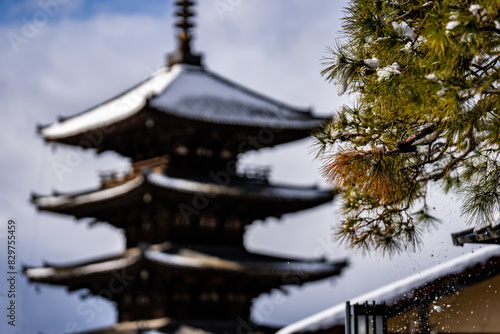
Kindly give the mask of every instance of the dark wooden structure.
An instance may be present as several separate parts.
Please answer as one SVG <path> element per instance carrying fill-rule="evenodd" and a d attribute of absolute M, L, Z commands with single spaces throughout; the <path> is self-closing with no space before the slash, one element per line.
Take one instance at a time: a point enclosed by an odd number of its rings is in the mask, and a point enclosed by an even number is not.
<path fill-rule="evenodd" d="M 178 50 L 168 57 L 168 66 L 138 85 L 122 94 L 80 114 L 39 129 L 39 133 L 47 142 L 91 148 L 100 152 L 112 150 L 132 159 L 131 169 L 120 173 L 112 172 L 102 175 L 100 188 L 72 194 L 32 195 L 32 201 L 39 210 L 82 218 L 90 217 L 124 230 L 128 249 L 118 256 L 62 266 L 49 265 L 39 268 L 24 268 L 30 281 L 65 286 L 70 290 L 86 288 L 91 295 L 99 295 L 116 303 L 120 324 L 101 333 L 138 333 L 147 328 L 170 333 L 184 326 L 214 333 L 235 332 L 242 318 L 248 322 L 252 299 L 263 293 L 287 284 L 299 284 L 338 275 L 346 265 L 345 261 L 333 262 L 285 259 L 249 253 L 243 248 L 244 227 L 254 221 L 310 208 L 332 201 L 334 193 L 312 187 L 297 187 L 270 184 L 267 179 L 268 169 L 258 169 L 236 173 L 238 154 L 303 138 L 324 121 L 306 112 L 295 109 L 244 88 L 208 71 L 203 67 L 201 56 L 191 54 L 190 33 L 193 1 L 178 1 L 181 31 Z"/>
<path fill-rule="evenodd" d="M 474 251 L 366 293 L 351 300 L 353 304 L 374 300 L 379 304 L 386 303 L 387 333 L 419 334 L 438 333 L 498 333 L 500 328 L 500 319 L 497 314 L 500 307 L 500 248 L 496 246 L 489 246 Z M 337 334 L 346 333 L 346 315 L 345 304 L 341 303 L 279 330 L 278 334 L 312 333 L 317 334 Z"/>
<path fill-rule="evenodd" d="M 472 228 L 452 234 L 453 244 L 457 246 L 462 246 L 467 243 L 482 244 L 500 244 L 500 226 L 497 221 L 497 224 L 492 226 L 487 226 L 480 228 Z"/>
<path fill-rule="evenodd" d="M 131 321 L 168 316 L 177 319 L 216 320 L 229 320 L 248 316 L 252 299 L 263 293 L 287 283 L 292 283 L 302 277 L 303 282 L 325 278 L 340 273 L 344 263 L 333 264 L 324 262 L 290 260 L 248 253 L 243 249 L 232 247 L 197 245 L 181 245 L 168 242 L 161 244 L 131 248 L 118 256 L 74 265 L 27 269 L 31 281 L 67 286 L 69 290 L 88 288 L 93 295 L 99 295 L 117 303 L 120 321 Z"/>

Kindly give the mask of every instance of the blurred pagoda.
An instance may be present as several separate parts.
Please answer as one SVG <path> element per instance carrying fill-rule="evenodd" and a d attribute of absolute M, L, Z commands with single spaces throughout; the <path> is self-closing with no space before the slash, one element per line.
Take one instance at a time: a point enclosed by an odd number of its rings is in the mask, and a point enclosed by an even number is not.
<path fill-rule="evenodd" d="M 293 260 L 249 253 L 243 246 L 243 235 L 246 226 L 256 220 L 311 208 L 332 201 L 333 193 L 312 187 L 297 187 L 270 184 L 267 179 L 268 170 L 264 168 L 236 173 L 237 158 L 242 153 L 307 137 L 312 129 L 321 125 L 323 120 L 306 111 L 298 110 L 263 96 L 208 71 L 203 65 L 201 56 L 191 52 L 193 1 L 177 1 L 180 33 L 178 50 L 168 56 L 167 66 L 131 89 L 85 112 L 39 129 L 39 133 L 47 142 L 95 149 L 98 153 L 111 150 L 131 159 L 133 164 L 127 172 L 103 174 L 99 189 L 79 193 L 44 196 L 32 195 L 32 201 L 39 210 L 85 218 L 92 217 L 97 222 L 105 222 L 124 230 L 127 248 L 121 255 L 62 266 L 48 265 L 38 268 L 25 268 L 25 273 L 32 282 L 66 286 L 69 290 L 88 289 L 90 294 L 105 297 L 116 304 L 119 322 L 115 327 L 92 333 L 142 333 L 150 329 L 157 333 L 231 333 L 244 327 L 246 332 L 269 331 L 249 323 L 251 300 L 263 293 L 287 284 L 299 284 L 338 275 L 347 263 L 310 260 Z"/>

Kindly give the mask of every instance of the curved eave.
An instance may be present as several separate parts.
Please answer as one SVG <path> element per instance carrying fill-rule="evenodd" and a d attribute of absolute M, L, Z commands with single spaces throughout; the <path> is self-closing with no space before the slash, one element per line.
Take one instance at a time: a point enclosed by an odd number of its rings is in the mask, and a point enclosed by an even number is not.
<path fill-rule="evenodd" d="M 323 202 L 327 202 L 333 200 L 333 193 L 329 191 L 320 190 L 316 188 L 276 186 L 253 184 L 251 180 L 246 183 L 234 184 L 228 183 L 228 185 L 177 178 L 170 177 L 166 175 L 157 173 L 152 173 L 148 175 L 148 182 L 162 188 L 184 193 L 195 194 L 201 193 L 211 197 L 218 196 L 237 197 L 242 199 L 257 200 L 266 200 L 290 202 L 300 201 Z"/>
<path fill-rule="evenodd" d="M 53 267 L 26 268 L 23 270 L 29 281 L 57 285 L 80 286 L 81 282 L 85 282 L 91 279 L 100 278 L 104 279 L 111 278 L 114 273 L 128 270 L 134 266 L 137 271 L 148 263 L 150 268 L 156 268 L 170 274 L 175 271 L 185 273 L 219 274 L 279 280 L 288 277 L 300 277 L 301 281 L 293 280 L 288 283 L 299 284 L 338 275 L 347 264 L 346 261 L 333 262 L 315 261 L 292 261 L 285 259 L 271 258 L 244 252 L 242 261 L 231 258 L 231 253 L 227 256 L 215 256 L 209 253 L 198 252 L 183 248 L 177 249 L 169 243 L 158 245 L 154 245 L 142 251 L 138 248 L 133 248 L 126 251 L 120 256 L 76 265 Z"/>
<path fill-rule="evenodd" d="M 256 129 L 267 129 L 275 132 L 278 134 L 283 131 L 290 131 L 301 132 L 309 136 L 312 130 L 321 126 L 330 118 L 322 117 L 306 116 L 306 113 L 301 111 L 303 117 L 296 119 L 285 120 L 279 119 L 267 119 L 256 120 L 240 118 L 231 118 L 227 117 L 209 118 L 200 113 L 191 115 L 187 114 L 184 110 L 188 108 L 194 108 L 202 110 L 208 107 L 222 111 L 228 116 L 234 113 L 234 108 L 244 108 L 244 106 L 240 106 L 235 102 L 221 100 L 212 102 L 207 105 L 206 101 L 198 101 L 194 107 L 194 103 L 180 102 L 176 105 L 168 106 L 159 106 L 148 102 L 148 107 L 158 112 L 159 115 L 163 114 L 184 120 L 197 122 L 202 124 L 211 125 L 221 125 L 234 127 Z"/>
<path fill-rule="evenodd" d="M 132 117 L 145 107 L 149 98 L 161 92 L 180 74 L 182 67 L 176 66 L 169 70 L 164 69 L 160 70 L 144 81 L 134 87 L 115 97 L 95 107 L 69 118 L 63 119 L 56 123 L 45 127 L 40 127 L 38 131 L 45 140 L 51 142 L 59 142 L 63 139 L 73 137 L 104 128 L 126 119 Z"/>
<path fill-rule="evenodd" d="M 171 115 L 191 120 L 197 120 L 212 124 L 236 125 L 262 128 L 300 130 L 311 129 L 320 125 L 323 120 L 312 116 L 309 110 L 301 110 L 287 105 L 251 90 L 216 74 L 198 67 L 185 67 L 183 75 L 179 76 L 174 84 L 170 86 L 162 93 L 154 97 L 149 101 L 148 105 L 155 109 Z M 190 92 L 195 90 L 196 94 Z"/>
<path fill-rule="evenodd" d="M 156 173 L 151 173 L 144 176 L 140 175 L 133 179 L 122 184 L 113 187 L 75 195 L 56 195 L 33 198 L 33 202 L 39 210 L 70 214 L 77 210 L 95 205 L 114 202 L 119 203 L 125 198 L 133 196 L 137 193 L 144 191 L 149 187 L 156 189 L 159 193 L 167 191 L 173 194 L 181 194 L 192 196 L 203 194 L 209 198 L 224 197 L 233 199 L 237 198 L 240 201 L 263 201 L 276 203 L 297 204 L 299 210 L 305 209 L 329 202 L 334 198 L 334 192 L 312 188 L 302 188 L 254 184 L 250 181 L 237 185 L 225 185 L 186 179 L 175 178 Z"/>
<path fill-rule="evenodd" d="M 36 205 L 39 210 L 49 211 L 59 213 L 70 213 L 72 209 L 84 206 L 102 203 L 112 200 L 120 199 L 130 193 L 139 189 L 144 183 L 144 179 L 141 175 L 129 181 L 114 187 L 73 195 L 58 195 L 33 197 L 32 202 Z"/>
<path fill-rule="evenodd" d="M 80 279 L 84 280 L 95 277 L 108 276 L 119 270 L 124 270 L 139 265 L 143 257 L 140 251 L 136 248 L 128 250 L 120 256 L 86 263 L 67 266 L 51 266 L 27 268 L 22 270 L 31 282 L 36 282 L 49 284 L 62 285 L 71 284 Z"/>
<path fill-rule="evenodd" d="M 163 267 L 170 270 L 175 269 L 185 272 L 189 271 L 196 272 L 220 272 L 228 274 L 241 275 L 250 277 L 273 278 L 282 278 L 291 276 L 302 277 L 301 283 L 320 279 L 340 274 L 341 270 L 347 265 L 346 261 L 331 263 L 326 262 L 274 260 L 276 261 L 238 261 L 212 256 L 208 254 L 203 254 L 193 257 L 167 253 L 159 251 L 150 250 L 145 252 L 145 257 L 150 261 L 154 262 Z"/>
<path fill-rule="evenodd" d="M 46 142 L 66 146 L 75 146 L 94 150 L 98 153 L 112 151 L 136 161 L 162 155 L 166 155 L 180 159 L 187 158 L 177 151 L 178 147 L 187 147 L 191 158 L 199 158 L 195 153 L 198 147 L 213 147 L 219 150 L 212 153 L 216 156 L 221 155 L 222 151 L 229 152 L 233 158 L 239 154 L 267 147 L 272 147 L 310 137 L 314 130 L 324 124 L 325 119 L 316 119 L 312 121 L 297 121 L 294 126 L 285 126 L 286 122 L 264 123 L 257 125 L 240 124 L 239 122 L 209 122 L 197 118 L 189 119 L 175 113 L 169 114 L 147 107 L 138 111 L 127 118 L 118 120 L 111 124 L 103 124 L 91 129 L 67 136 L 55 137 L 43 136 Z M 152 141 L 135 143 L 133 138 L 145 138 L 146 135 Z M 218 133 L 219 136 L 212 137 L 211 133 Z M 252 142 L 255 138 L 260 138 L 256 143 Z M 147 128 L 148 124 L 152 124 L 153 128 Z"/>
<path fill-rule="evenodd" d="M 308 135 L 309 131 L 322 125 L 325 119 L 313 116 L 309 111 L 297 109 L 278 102 L 254 92 L 195 66 L 177 65 L 167 69 L 161 69 L 146 80 L 121 94 L 93 108 L 45 127 L 39 127 L 39 132 L 46 141 L 83 146 L 82 142 L 88 142 L 88 134 L 97 131 L 100 136 L 112 133 L 114 129 L 129 123 L 143 111 L 149 109 L 159 111 L 152 117 L 174 117 L 188 121 L 196 121 L 210 125 L 236 126 L 281 131 L 304 132 L 302 136 L 296 133 L 297 139 Z"/>

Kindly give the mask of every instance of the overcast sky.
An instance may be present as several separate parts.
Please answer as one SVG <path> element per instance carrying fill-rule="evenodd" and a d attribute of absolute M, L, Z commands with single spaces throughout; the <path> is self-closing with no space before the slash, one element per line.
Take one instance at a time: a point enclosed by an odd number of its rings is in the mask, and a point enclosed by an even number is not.
<path fill-rule="evenodd" d="M 118 253 L 124 248 L 123 235 L 105 224 L 91 228 L 69 217 L 37 213 L 29 203 L 30 192 L 48 194 L 53 190 L 74 192 L 98 186 L 97 172 L 126 166 L 129 161 L 111 153 L 100 155 L 76 149 L 47 146 L 36 134 L 36 125 L 53 123 L 59 115 L 69 116 L 91 107 L 131 87 L 165 64 L 165 54 L 175 49 L 171 0 L 134 1 L 130 0 L 91 1 L 73 0 L 47 0 L 35 1 L 1 0 L 0 5 L 0 99 L 2 111 L 0 138 L 2 144 L 0 157 L 1 169 L 0 231 L 4 233 L 8 219 L 15 219 L 18 230 L 18 261 L 28 265 L 41 265 L 44 261 L 61 264 Z M 299 107 L 311 107 L 317 115 L 331 115 L 344 103 L 350 102 L 348 97 L 339 98 L 333 85 L 326 82 L 320 76 L 322 58 L 328 45 L 332 46 L 340 35 L 340 19 L 345 1 L 317 0 L 204 0 L 199 4 L 194 49 L 205 54 L 205 63 L 210 70 L 271 97 Z M 331 229 L 339 219 L 334 205 L 325 205 L 319 208 L 285 216 L 280 221 L 273 219 L 255 223 L 248 228 L 245 244 L 249 250 L 292 257 L 327 257 L 331 259 L 349 258 L 351 264 L 340 277 L 290 289 L 291 294 L 263 296 L 254 303 L 253 319 L 266 324 L 285 325 L 370 290 L 472 250 L 471 246 L 460 248 L 452 246 L 450 233 L 467 228 L 459 214 L 456 196 L 444 197 L 436 187 L 431 193 L 430 205 L 436 208 L 435 214 L 442 219 L 442 224 L 425 235 L 423 247 L 419 252 L 384 258 L 377 254 L 366 257 L 349 252 L 331 240 Z M 112 325 L 117 319 L 112 304 L 99 305 L 94 317 L 82 316 L 79 292 L 69 294 L 62 288 L 29 286 L 19 274 L 17 297 L 18 312 L 16 330 L 6 325 L 5 316 L 0 311 L 0 333 L 63 333 Z M 272 165 L 272 182 L 296 184 L 323 184 L 310 151 L 311 140 L 246 154 L 241 161 L 246 164 Z M 71 167 L 71 172 L 58 176 L 52 167 L 59 162 Z M 0 283 L 1 310 L 7 304 L 5 278 Z M 6 259 L 1 259 L 2 272 L 7 272 Z M 6 235 L 2 234 L 1 244 L 4 249 Z"/>

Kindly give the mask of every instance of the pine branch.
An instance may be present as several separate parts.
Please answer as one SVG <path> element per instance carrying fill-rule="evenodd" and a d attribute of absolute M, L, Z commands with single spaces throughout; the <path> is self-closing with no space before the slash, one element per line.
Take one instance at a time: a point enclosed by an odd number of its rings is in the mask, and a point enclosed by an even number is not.
<path fill-rule="evenodd" d="M 452 159 L 439 173 L 435 173 L 421 179 L 419 180 L 423 182 L 432 181 L 436 181 L 441 179 L 454 167 L 459 163 L 463 161 L 476 147 L 477 145 L 472 135 L 470 135 L 467 149 L 459 156 L 455 158 Z"/>
<path fill-rule="evenodd" d="M 413 219 L 408 210 L 425 201 L 429 181 L 441 181 L 446 188 L 455 187 L 469 193 L 471 201 L 466 214 L 488 216 L 497 203 L 500 208 L 500 188 L 495 190 L 499 197 L 487 205 L 480 186 L 493 159 L 500 166 L 500 76 L 499 31 L 494 20 L 500 11 L 500 4 L 479 0 L 473 11 L 469 3 L 452 0 L 426 1 L 407 0 L 403 2 L 351 0 L 347 9 L 343 27 L 347 37 L 343 45 L 337 45 L 334 56 L 322 74 L 339 85 L 339 91 L 356 92 L 357 108 L 344 108 L 330 130 L 316 136 L 322 147 L 322 173 L 330 184 L 341 189 L 344 195 L 344 225 L 338 232 L 340 238 L 353 247 L 386 250 L 406 249 L 405 242 L 409 245 L 416 240 L 404 232 L 407 228 L 405 223 L 423 224 L 422 220 L 432 220 L 428 211 L 417 212 Z M 373 68 L 366 64 L 378 64 Z M 471 181 L 475 187 L 466 185 Z"/>

